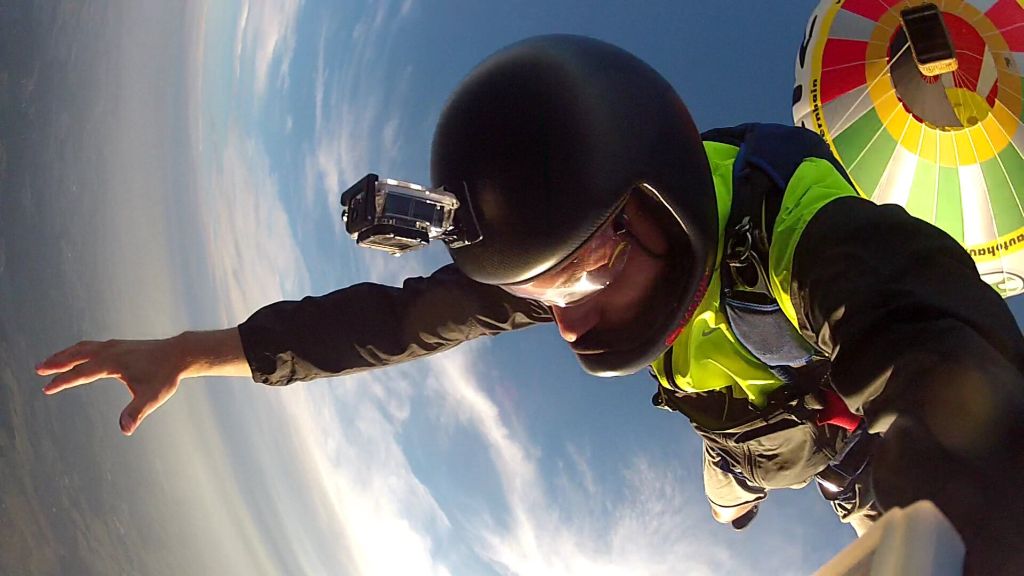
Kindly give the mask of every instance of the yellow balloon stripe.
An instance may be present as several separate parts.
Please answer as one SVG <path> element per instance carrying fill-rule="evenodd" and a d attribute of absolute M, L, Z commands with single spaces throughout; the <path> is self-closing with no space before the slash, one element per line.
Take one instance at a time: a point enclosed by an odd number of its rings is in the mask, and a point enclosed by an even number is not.
<path fill-rule="evenodd" d="M 997 261 L 1004 255 L 1011 254 L 1024 249 L 1024 227 L 1023 227 L 1001 236 L 989 242 L 965 246 L 975 261 L 980 262 L 986 262 Z"/>
<path fill-rule="evenodd" d="M 991 133 L 1001 131 L 1006 135 L 1011 134 L 1015 131 L 1020 124 L 1020 120 L 999 100 L 992 111 L 992 114 L 982 122 L 983 126 L 987 124 L 986 129 Z"/>
<path fill-rule="evenodd" d="M 895 139 L 899 139 L 906 123 L 910 119 L 910 115 L 902 105 L 894 89 L 890 88 L 887 94 L 876 100 L 876 109 L 880 118 L 886 118 L 885 126 Z"/>
<path fill-rule="evenodd" d="M 939 157 L 940 148 L 939 143 L 938 131 L 934 129 L 915 122 L 914 124 L 920 128 L 921 132 L 921 141 L 919 145 L 920 155 L 927 160 L 935 164 L 941 164 Z M 915 148 L 909 148 L 912 150 Z"/>
<path fill-rule="evenodd" d="M 990 142 L 990 155 L 981 154 L 983 158 L 989 158 L 1001 152 L 1010 142 L 1009 134 L 1012 134 L 1019 122 L 1008 123 L 999 117 L 1001 115 L 1005 116 L 1005 108 L 998 106 L 981 122 L 971 129 L 983 130 Z"/>
<path fill-rule="evenodd" d="M 950 167 L 957 167 L 961 162 L 958 161 L 958 149 L 953 134 L 945 131 L 934 129 L 937 135 L 938 156 L 937 157 L 940 165 Z"/>
<path fill-rule="evenodd" d="M 900 144 L 909 151 L 913 152 L 923 148 L 923 141 L 925 133 L 925 127 L 911 117 L 909 117 L 903 136 L 900 140 Z M 934 163 L 935 163 L 934 155 L 929 156 L 924 157 Z"/>
<path fill-rule="evenodd" d="M 958 163 L 961 165 L 978 163 L 978 152 L 976 148 L 977 144 L 973 135 L 971 135 L 969 129 L 965 130 L 959 130 L 952 133 L 956 148 Z"/>

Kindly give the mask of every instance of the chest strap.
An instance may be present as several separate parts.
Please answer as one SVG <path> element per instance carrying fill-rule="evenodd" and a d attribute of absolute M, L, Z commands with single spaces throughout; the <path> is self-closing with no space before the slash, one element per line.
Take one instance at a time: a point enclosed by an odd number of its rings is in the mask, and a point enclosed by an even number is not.
<path fill-rule="evenodd" d="M 733 198 L 729 219 L 726 226 L 721 282 L 721 302 L 733 333 L 748 351 L 765 364 L 784 382 L 791 385 L 797 378 L 794 371 L 814 361 L 814 349 L 796 329 L 782 311 L 771 288 L 767 268 L 772 229 L 781 204 L 783 192 L 760 168 L 747 166 L 734 176 Z"/>

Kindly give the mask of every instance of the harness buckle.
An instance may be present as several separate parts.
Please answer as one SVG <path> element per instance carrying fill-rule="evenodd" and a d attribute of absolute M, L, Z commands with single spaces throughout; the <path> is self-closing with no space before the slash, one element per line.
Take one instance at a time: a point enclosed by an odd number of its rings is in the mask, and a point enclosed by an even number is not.
<path fill-rule="evenodd" d="M 752 252 L 753 240 L 753 228 L 748 215 L 732 230 L 729 236 L 724 256 L 724 260 L 731 266 L 737 264 L 741 264 L 749 258 Z M 742 239 L 742 246 L 737 246 L 737 239 Z"/>
<path fill-rule="evenodd" d="M 752 292 L 764 295 L 770 300 L 774 300 L 770 286 L 768 275 L 754 245 L 755 237 L 758 231 L 751 221 L 750 216 L 745 216 L 742 221 L 729 232 L 723 259 L 729 267 L 731 282 L 726 289 L 728 294 L 736 289 L 746 292 Z"/>

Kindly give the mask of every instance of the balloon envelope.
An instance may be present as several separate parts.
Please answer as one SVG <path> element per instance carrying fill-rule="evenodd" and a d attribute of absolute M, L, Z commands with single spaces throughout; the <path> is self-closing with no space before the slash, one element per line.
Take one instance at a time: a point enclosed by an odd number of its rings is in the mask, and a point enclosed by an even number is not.
<path fill-rule="evenodd" d="M 1022 118 L 1024 47 L 1024 0 L 941 0 L 936 2 L 955 50 L 957 70 L 937 76 L 924 76 L 918 69 L 900 20 L 900 11 L 912 4 L 904 0 L 824 0 L 812 15 L 796 63 L 793 115 L 796 124 L 819 132 L 829 143 L 863 195 L 877 202 L 901 204 L 912 214 L 942 228 L 966 247 L 976 261 L 983 278 L 1005 297 L 1024 292 L 1024 124 Z"/>

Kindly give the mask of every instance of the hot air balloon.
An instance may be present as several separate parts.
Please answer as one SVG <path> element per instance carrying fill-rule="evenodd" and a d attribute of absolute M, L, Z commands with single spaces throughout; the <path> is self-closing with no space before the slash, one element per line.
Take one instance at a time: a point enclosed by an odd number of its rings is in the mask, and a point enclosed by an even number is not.
<path fill-rule="evenodd" d="M 793 106 L 794 122 L 822 134 L 851 176 L 862 195 L 878 202 L 901 204 L 913 215 L 939 226 L 965 246 L 975 260 L 984 279 L 1005 297 L 1024 292 L 1024 123 L 1022 119 L 1024 48 L 1024 0 L 942 0 L 932 3 L 903 0 L 824 0 L 811 16 L 797 59 Z"/>

